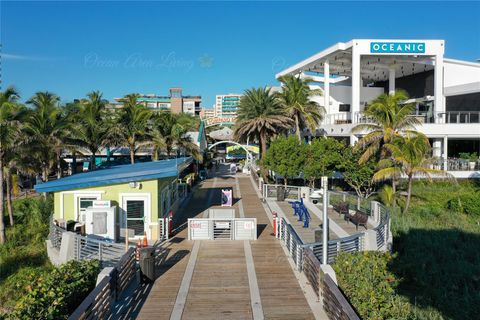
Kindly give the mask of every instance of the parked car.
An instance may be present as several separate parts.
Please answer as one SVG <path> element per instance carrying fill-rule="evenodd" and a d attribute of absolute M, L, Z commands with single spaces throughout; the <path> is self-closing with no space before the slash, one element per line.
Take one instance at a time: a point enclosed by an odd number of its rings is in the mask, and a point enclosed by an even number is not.
<path fill-rule="evenodd" d="M 323 195 L 323 190 L 321 189 L 314 189 L 310 194 L 310 198 L 313 203 L 316 204 L 322 199 Z"/>

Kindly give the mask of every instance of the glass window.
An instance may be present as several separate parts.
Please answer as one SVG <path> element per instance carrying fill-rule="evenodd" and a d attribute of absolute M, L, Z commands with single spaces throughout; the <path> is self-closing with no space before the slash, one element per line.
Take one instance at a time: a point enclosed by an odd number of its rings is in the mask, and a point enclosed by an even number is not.
<path fill-rule="evenodd" d="M 342 112 L 350 112 L 350 104 L 340 104 L 339 107 L 339 111 Z"/>

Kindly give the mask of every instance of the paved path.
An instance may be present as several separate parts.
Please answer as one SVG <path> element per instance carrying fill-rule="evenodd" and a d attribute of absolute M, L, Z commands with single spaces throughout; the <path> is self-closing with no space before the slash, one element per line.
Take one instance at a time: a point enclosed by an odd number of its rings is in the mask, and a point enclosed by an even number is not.
<path fill-rule="evenodd" d="M 268 217 L 248 176 L 234 177 L 225 176 L 207 180 L 196 193 L 190 202 L 181 212 L 184 218 L 197 216 L 201 217 L 205 208 L 217 206 L 220 198 L 220 188 L 228 186 L 234 188 L 234 205 L 237 217 L 256 217 L 258 226 L 258 241 L 234 241 L 226 240 L 204 241 L 187 241 L 186 230 L 180 231 L 170 242 L 166 249 L 164 263 L 156 270 L 158 276 L 139 312 L 138 319 L 315 319 L 279 241 L 274 239 Z"/>

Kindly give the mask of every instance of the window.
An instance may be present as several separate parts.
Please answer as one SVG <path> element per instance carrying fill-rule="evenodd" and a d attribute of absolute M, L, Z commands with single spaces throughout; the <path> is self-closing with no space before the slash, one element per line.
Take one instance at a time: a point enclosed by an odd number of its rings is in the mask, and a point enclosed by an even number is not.
<path fill-rule="evenodd" d="M 339 111 L 342 112 L 350 112 L 350 104 L 340 104 L 339 107 Z"/>
<path fill-rule="evenodd" d="M 78 199 L 78 220 L 82 222 L 85 222 L 85 213 L 87 208 L 93 205 L 93 201 L 95 200 L 99 200 L 100 198 L 99 196 L 95 196 L 89 195 L 91 196 L 84 195 L 86 196 L 79 196 Z"/>

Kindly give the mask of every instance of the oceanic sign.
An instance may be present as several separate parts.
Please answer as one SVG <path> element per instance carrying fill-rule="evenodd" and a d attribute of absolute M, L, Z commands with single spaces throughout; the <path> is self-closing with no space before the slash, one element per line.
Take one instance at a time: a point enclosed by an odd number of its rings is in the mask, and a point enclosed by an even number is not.
<path fill-rule="evenodd" d="M 425 43 L 421 42 L 371 42 L 370 47 L 370 52 L 373 53 L 425 53 Z"/>

